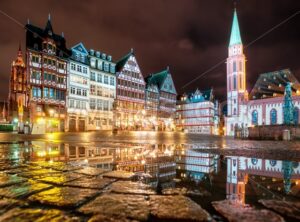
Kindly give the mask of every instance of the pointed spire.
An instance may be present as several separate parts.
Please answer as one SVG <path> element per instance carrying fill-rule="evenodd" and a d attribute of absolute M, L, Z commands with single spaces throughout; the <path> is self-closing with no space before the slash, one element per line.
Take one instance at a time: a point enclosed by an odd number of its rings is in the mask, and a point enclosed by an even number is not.
<path fill-rule="evenodd" d="M 64 38 L 64 32 L 62 32 L 61 36 Z"/>
<path fill-rule="evenodd" d="M 46 24 L 45 31 L 47 34 L 52 35 L 53 31 L 52 25 L 51 22 L 51 16 L 49 12 L 48 19 L 48 20 Z"/>
<path fill-rule="evenodd" d="M 27 22 L 28 26 L 30 23 L 30 19 L 28 17 Z"/>
<path fill-rule="evenodd" d="M 229 47 L 230 46 L 237 44 L 242 44 L 242 40 L 241 39 L 239 26 L 237 14 L 236 9 L 234 9 L 234 13 L 232 25 L 231 32 Z"/>
<path fill-rule="evenodd" d="M 131 49 L 131 53 L 134 53 L 134 49 L 132 47 Z"/>
<path fill-rule="evenodd" d="M 22 54 L 21 43 L 19 43 L 18 56 L 18 57 L 22 57 Z"/>

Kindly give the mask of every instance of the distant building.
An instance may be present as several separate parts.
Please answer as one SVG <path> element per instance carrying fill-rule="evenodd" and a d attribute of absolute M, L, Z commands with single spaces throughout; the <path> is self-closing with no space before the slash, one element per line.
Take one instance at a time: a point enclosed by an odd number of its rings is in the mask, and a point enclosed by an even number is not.
<path fill-rule="evenodd" d="M 117 62 L 117 95 L 115 103 L 115 127 L 123 129 L 140 129 L 144 127 L 145 107 L 145 84 L 144 78 L 141 71 L 136 59 L 134 52 L 132 50 Z"/>
<path fill-rule="evenodd" d="M 146 78 L 145 81 L 146 81 L 145 98 L 145 103 L 146 117 L 148 129 L 157 130 L 158 130 L 158 120 L 157 122 L 159 103 L 159 90 L 157 85 L 149 82 L 149 78 Z"/>
<path fill-rule="evenodd" d="M 91 49 L 89 52 L 90 78 L 89 109 L 89 113 L 88 130 L 111 130 L 113 126 L 113 109 L 114 101 L 116 97 L 116 63 L 113 62 L 112 56 L 102 52 Z"/>
<path fill-rule="evenodd" d="M 8 108 L 8 113 L 6 113 L 9 122 L 17 121 L 21 124 L 29 120 L 29 108 L 28 110 L 29 102 L 29 88 L 27 82 L 26 66 L 23 60 L 22 51 L 20 46 L 19 48 L 17 58 L 13 62 L 11 66 L 11 72 L 9 90 L 8 107 L 3 107 L 4 109 Z"/>
<path fill-rule="evenodd" d="M 246 87 L 246 75 L 245 56 L 243 52 L 243 45 L 242 43 L 236 9 L 234 13 L 229 46 L 228 50 L 229 54 L 227 61 L 227 117 L 225 117 L 225 134 L 233 136 L 236 130 L 243 129 L 258 125 L 274 125 L 283 124 L 283 113 L 284 95 L 285 87 L 289 84 L 291 84 L 292 97 L 294 110 L 293 109 L 295 124 L 299 124 L 300 92 L 300 85 L 298 81 L 289 69 L 287 69 L 271 72 L 261 74 L 249 96 Z"/>
<path fill-rule="evenodd" d="M 68 66 L 68 70 L 67 87 L 68 91 L 67 98 L 67 112 L 66 131 L 87 131 L 88 117 L 89 98 L 90 82 L 90 73 L 89 68 L 88 53 L 83 44 L 79 43 L 71 48 L 72 55 L 69 59 Z"/>
<path fill-rule="evenodd" d="M 167 69 L 157 73 L 151 74 L 146 78 L 147 85 L 148 87 L 147 92 L 148 98 L 146 98 L 146 104 L 149 113 L 157 103 L 155 99 L 156 95 L 154 86 L 157 86 L 159 99 L 158 97 L 157 119 L 158 125 L 161 130 L 167 130 L 165 129 L 174 130 L 175 128 L 174 122 L 173 120 L 175 117 L 177 92 L 170 71 L 168 66 Z M 151 91 L 154 93 L 150 93 L 150 88 L 152 87 Z M 153 98 L 148 97 L 151 95 Z"/>
<path fill-rule="evenodd" d="M 66 115 L 66 103 L 67 81 L 67 64 L 70 53 L 66 46 L 66 41 L 63 35 L 54 34 L 51 21 L 49 16 L 45 29 L 29 24 L 26 25 L 26 61 L 28 80 L 28 85 L 31 91 L 29 99 L 30 117 L 31 123 L 33 123 L 33 133 L 39 133 L 59 131 L 64 131 Z"/>
<path fill-rule="evenodd" d="M 176 107 L 176 115 L 175 122 L 177 130 L 183 131 L 189 133 L 209 134 L 218 135 L 219 133 L 219 123 L 218 106 L 218 102 L 214 100 L 213 90 L 201 91 L 197 89 L 195 92 L 178 96 L 178 99 Z"/>

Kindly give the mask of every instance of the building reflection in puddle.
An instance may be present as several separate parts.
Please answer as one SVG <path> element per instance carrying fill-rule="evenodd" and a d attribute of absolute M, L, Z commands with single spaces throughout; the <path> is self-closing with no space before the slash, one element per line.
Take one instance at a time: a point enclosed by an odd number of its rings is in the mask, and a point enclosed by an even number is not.
<path fill-rule="evenodd" d="M 247 203 L 246 198 L 248 190 L 252 190 L 255 197 L 272 199 L 283 199 L 296 197 L 300 190 L 298 183 L 300 178 L 300 165 L 298 162 L 277 160 L 273 160 L 253 158 L 246 157 L 228 156 L 227 158 L 227 168 L 226 199 L 233 200 L 238 203 L 243 204 Z M 249 200 L 251 203 L 251 197 L 249 194 Z"/>
<path fill-rule="evenodd" d="M 224 175 L 224 187 L 218 186 L 215 189 L 224 189 L 224 196 L 220 195 L 213 200 L 224 198 L 235 201 L 239 204 L 251 204 L 262 198 L 277 199 L 285 199 L 299 198 L 300 192 L 300 163 L 291 161 L 262 159 L 254 157 L 232 156 L 225 157 L 214 154 L 201 152 L 202 144 L 141 144 L 119 143 L 87 144 L 61 143 L 38 141 L 33 141 L 20 144 L 1 145 L 0 153 L 1 157 L 14 162 L 21 162 L 54 161 L 67 162 L 75 165 L 90 166 L 110 170 L 123 170 L 133 172 L 143 181 L 157 187 L 158 185 L 174 187 L 189 185 L 193 189 L 199 189 L 207 184 L 212 187 L 211 191 L 212 195 L 216 195 L 214 188 L 215 184 L 212 183 L 214 176 L 218 177 L 218 183 L 222 182 L 220 174 Z M 175 183 L 181 181 L 187 183 Z M 222 163 L 221 159 L 225 159 Z"/>

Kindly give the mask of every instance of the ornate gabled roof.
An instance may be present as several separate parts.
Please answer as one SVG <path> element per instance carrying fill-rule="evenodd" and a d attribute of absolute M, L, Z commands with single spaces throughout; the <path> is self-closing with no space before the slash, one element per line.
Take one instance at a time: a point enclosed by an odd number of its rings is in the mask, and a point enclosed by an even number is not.
<path fill-rule="evenodd" d="M 254 87 L 251 92 L 249 96 L 250 100 L 269 98 L 275 97 L 279 97 L 284 95 L 285 86 L 286 86 L 289 81 L 292 85 L 292 89 L 294 96 L 297 92 L 300 93 L 300 85 L 298 81 L 294 75 L 293 75 L 289 69 L 285 69 L 283 70 L 282 70 L 271 72 L 261 74 L 256 82 Z"/>
<path fill-rule="evenodd" d="M 67 49 L 66 45 L 66 41 L 64 37 L 61 35 L 55 34 L 52 27 L 51 20 L 48 19 L 47 24 L 46 22 L 46 27 L 43 29 L 39 27 L 35 26 L 31 24 L 27 24 L 25 25 L 26 33 L 26 48 L 29 48 L 35 50 L 41 51 L 42 47 L 42 42 L 46 39 L 52 39 L 56 45 L 56 55 L 62 57 L 67 58 L 71 55 L 71 51 Z"/>
<path fill-rule="evenodd" d="M 133 56 L 134 54 L 134 52 L 132 48 L 131 51 L 120 59 L 121 60 L 117 61 L 116 66 L 116 70 L 119 71 L 122 69 L 132 54 Z"/>
<path fill-rule="evenodd" d="M 73 50 L 76 51 L 77 51 L 81 53 L 82 54 L 88 55 L 88 52 L 82 42 L 81 42 L 77 44 L 71 48 L 72 52 Z"/>
<path fill-rule="evenodd" d="M 206 101 L 213 101 L 214 98 L 213 93 L 213 89 L 212 89 L 201 91 L 198 89 L 195 90 L 195 91 L 187 93 L 185 93 L 182 95 L 178 96 L 177 101 L 178 99 L 178 103 L 194 103 Z M 183 100 L 181 99 L 184 98 Z"/>
<path fill-rule="evenodd" d="M 160 72 L 153 74 L 151 74 L 145 78 L 146 83 L 149 84 L 153 84 L 157 85 L 160 90 L 162 86 L 164 82 L 164 81 L 168 75 L 169 73 L 169 68 L 166 69 Z"/>
<path fill-rule="evenodd" d="M 236 8 L 234 11 L 233 21 L 232 24 L 230 40 L 229 46 L 230 46 L 238 44 L 242 44 L 242 40 L 241 39 L 239 25 L 237 15 Z"/>

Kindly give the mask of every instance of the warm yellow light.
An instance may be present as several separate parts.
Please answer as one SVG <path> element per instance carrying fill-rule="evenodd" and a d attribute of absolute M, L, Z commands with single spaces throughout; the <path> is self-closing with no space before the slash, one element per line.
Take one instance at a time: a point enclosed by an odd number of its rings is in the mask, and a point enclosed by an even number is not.
<path fill-rule="evenodd" d="M 38 124 L 45 124 L 45 119 L 43 118 L 38 118 L 37 121 Z"/>

